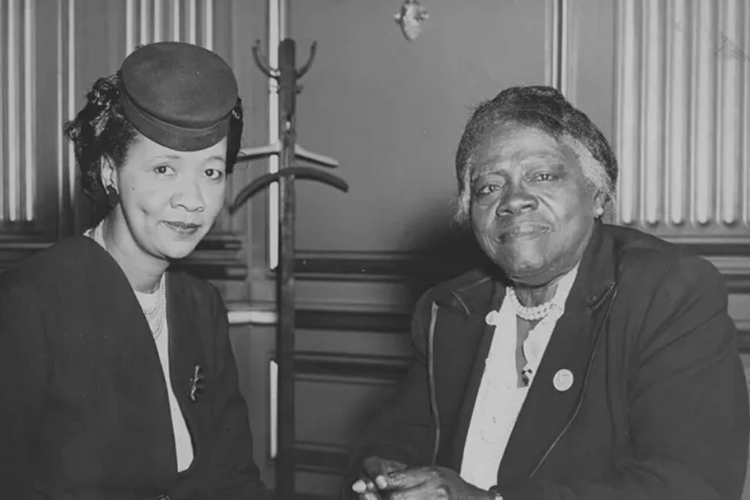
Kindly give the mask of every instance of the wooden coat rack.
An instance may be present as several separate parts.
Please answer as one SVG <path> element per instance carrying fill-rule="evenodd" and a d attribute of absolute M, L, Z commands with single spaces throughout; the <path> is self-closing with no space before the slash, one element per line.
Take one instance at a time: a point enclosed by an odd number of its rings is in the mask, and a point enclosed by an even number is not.
<path fill-rule="evenodd" d="M 276 460 L 276 497 L 283 500 L 292 499 L 295 493 L 294 468 L 295 417 L 294 398 L 295 314 L 294 283 L 295 243 L 295 197 L 294 180 L 298 178 L 322 182 L 347 192 L 348 184 L 335 175 L 312 167 L 297 165 L 295 160 L 300 159 L 325 167 L 335 168 L 339 163 L 330 158 L 307 151 L 296 142 L 295 107 L 296 96 L 301 89 L 297 82 L 310 68 L 315 57 L 316 43 L 312 45 L 309 59 L 300 69 L 296 68 L 294 39 L 283 39 L 278 48 L 279 68 L 271 68 L 260 52 L 260 41 L 256 42 L 253 51 L 255 62 L 264 73 L 278 82 L 279 104 L 279 141 L 262 147 L 242 149 L 239 160 L 255 160 L 279 154 L 279 168 L 277 172 L 264 174 L 244 187 L 236 197 L 230 209 L 232 214 L 258 192 L 275 182 L 279 183 L 280 200 L 279 237 L 279 262 L 277 272 L 278 327 L 276 360 L 278 364 L 277 429 L 278 454 Z"/>

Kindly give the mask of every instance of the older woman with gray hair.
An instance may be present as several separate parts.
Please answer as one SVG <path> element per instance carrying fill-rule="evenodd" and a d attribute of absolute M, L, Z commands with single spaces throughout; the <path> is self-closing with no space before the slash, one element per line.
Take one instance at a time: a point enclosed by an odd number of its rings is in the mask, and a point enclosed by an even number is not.
<path fill-rule="evenodd" d="M 470 226 L 492 266 L 470 272 L 428 290 L 417 305 L 412 324 L 414 360 L 394 405 L 385 409 L 354 450 L 347 494 L 364 499 L 396 499 L 615 500 L 729 500 L 740 499 L 748 451 L 748 401 L 743 369 L 735 344 L 735 327 L 727 312 L 727 292 L 721 276 L 710 263 L 656 237 L 632 229 L 605 224 L 601 218 L 612 207 L 618 167 L 610 146 L 596 126 L 557 91 L 547 87 L 513 87 L 478 106 L 464 130 L 456 157 L 459 197 L 457 219 Z"/>

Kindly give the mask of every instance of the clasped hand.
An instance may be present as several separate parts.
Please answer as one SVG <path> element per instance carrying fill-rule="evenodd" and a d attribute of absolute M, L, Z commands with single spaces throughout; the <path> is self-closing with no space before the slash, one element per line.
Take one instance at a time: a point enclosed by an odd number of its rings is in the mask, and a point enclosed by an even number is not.
<path fill-rule="evenodd" d="M 352 490 L 359 495 L 359 500 L 421 500 L 482 500 L 496 498 L 489 492 L 478 488 L 466 482 L 453 470 L 438 466 L 416 467 L 409 467 L 402 463 L 373 456 L 366 459 L 363 464 L 363 476 L 352 485 Z"/>

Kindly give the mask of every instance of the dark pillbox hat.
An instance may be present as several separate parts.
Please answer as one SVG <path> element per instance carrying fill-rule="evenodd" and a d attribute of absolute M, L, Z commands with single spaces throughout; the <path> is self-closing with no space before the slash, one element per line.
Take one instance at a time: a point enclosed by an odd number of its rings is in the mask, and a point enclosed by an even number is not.
<path fill-rule="evenodd" d="M 213 52 L 198 46 L 181 42 L 159 42 L 139 47 L 125 59 L 120 69 L 119 88 L 125 115 L 140 133 L 161 145 L 178 151 L 193 151 L 212 147 L 228 134 L 230 114 L 238 99 L 238 87 L 232 70 L 222 58 Z"/>

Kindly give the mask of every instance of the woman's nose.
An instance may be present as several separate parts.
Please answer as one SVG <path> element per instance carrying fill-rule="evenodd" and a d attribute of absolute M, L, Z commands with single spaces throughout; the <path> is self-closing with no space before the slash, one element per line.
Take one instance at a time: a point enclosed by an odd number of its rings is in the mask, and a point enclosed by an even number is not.
<path fill-rule="evenodd" d="M 190 212 L 202 212 L 205 208 L 205 202 L 199 181 L 196 179 L 186 179 L 180 183 L 178 189 L 174 194 L 172 198 L 172 205 L 176 208 L 181 207 Z"/>
<path fill-rule="evenodd" d="M 538 201 L 536 197 L 528 191 L 522 183 L 511 183 L 510 188 L 501 201 L 497 209 L 498 216 L 516 215 L 536 209 L 538 206 Z"/>

